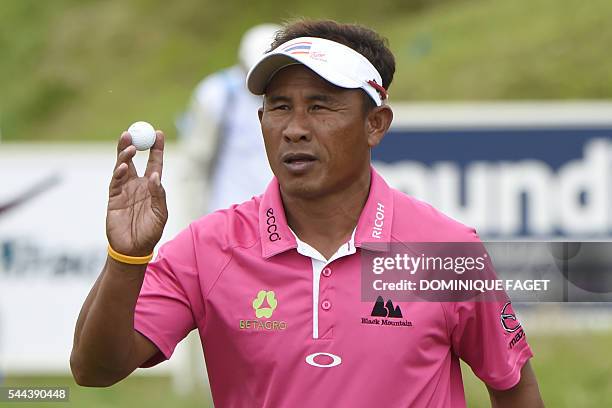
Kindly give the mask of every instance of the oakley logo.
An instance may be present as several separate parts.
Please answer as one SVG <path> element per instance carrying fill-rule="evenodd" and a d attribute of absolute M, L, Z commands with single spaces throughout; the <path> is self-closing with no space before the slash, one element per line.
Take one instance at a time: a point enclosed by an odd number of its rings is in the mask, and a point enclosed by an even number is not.
<path fill-rule="evenodd" d="M 276 223 L 276 219 L 274 215 L 273 210 L 272 208 L 269 208 L 266 213 L 267 218 L 266 222 L 267 226 L 267 231 L 269 235 L 269 240 L 273 242 L 281 239 L 280 235 L 277 232 L 278 229 Z"/>
<path fill-rule="evenodd" d="M 307 356 L 305 360 L 308 364 L 315 367 L 324 368 L 329 368 L 337 366 L 341 363 L 342 359 L 338 356 L 330 353 L 318 352 L 319 353 L 314 353 Z M 320 356 L 326 356 L 328 361 L 319 363 L 315 361 L 315 357 L 316 358 Z"/>
<path fill-rule="evenodd" d="M 511 303 L 512 302 L 507 302 L 502 309 L 501 314 L 501 324 L 505 331 L 509 333 L 512 333 L 516 331 L 521 328 L 521 324 L 518 321 L 514 313 L 509 313 L 507 310 Z M 510 310 L 513 311 L 511 307 L 510 306 Z"/>

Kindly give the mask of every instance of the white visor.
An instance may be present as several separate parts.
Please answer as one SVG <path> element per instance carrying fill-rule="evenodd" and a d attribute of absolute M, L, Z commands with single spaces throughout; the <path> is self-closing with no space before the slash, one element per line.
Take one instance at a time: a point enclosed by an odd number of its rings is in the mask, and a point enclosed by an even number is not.
<path fill-rule="evenodd" d="M 326 39 L 311 37 L 300 37 L 287 42 L 261 57 L 250 70 L 247 76 L 247 87 L 254 95 L 263 95 L 268 84 L 274 75 L 282 68 L 299 63 L 306 66 L 329 82 L 339 87 L 353 89 L 361 88 L 370 96 L 377 106 L 381 106 L 386 98 L 386 92 L 382 86 L 382 80 L 380 74 L 367 58 L 351 48 L 339 43 Z"/>

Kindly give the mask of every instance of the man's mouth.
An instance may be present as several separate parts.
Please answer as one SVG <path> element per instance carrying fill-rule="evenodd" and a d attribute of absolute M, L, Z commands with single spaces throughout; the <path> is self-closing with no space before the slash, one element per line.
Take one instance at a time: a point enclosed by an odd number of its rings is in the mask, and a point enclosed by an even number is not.
<path fill-rule="evenodd" d="M 288 170 L 293 173 L 303 173 L 307 171 L 312 168 L 317 160 L 316 156 L 308 153 L 287 153 L 282 156 L 281 160 Z"/>

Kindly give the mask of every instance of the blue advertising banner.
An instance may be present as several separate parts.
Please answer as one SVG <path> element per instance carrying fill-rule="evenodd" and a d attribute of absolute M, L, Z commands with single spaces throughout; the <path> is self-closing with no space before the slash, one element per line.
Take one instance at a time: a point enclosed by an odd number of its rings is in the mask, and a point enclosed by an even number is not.
<path fill-rule="evenodd" d="M 441 120 L 442 126 L 435 126 L 435 122 L 417 125 L 404 121 L 392 128 L 372 154 L 375 165 L 392 186 L 432 204 L 452 217 L 476 228 L 482 237 L 562 237 L 599 238 L 612 235 L 611 187 L 612 129 L 612 116 L 608 116 L 609 125 L 598 121 L 569 121 L 563 116 L 557 123 L 554 118 L 538 123 L 521 122 L 521 117 L 487 123 L 486 117 L 481 124 L 474 118 L 474 125 L 463 123 L 456 125 Z"/>

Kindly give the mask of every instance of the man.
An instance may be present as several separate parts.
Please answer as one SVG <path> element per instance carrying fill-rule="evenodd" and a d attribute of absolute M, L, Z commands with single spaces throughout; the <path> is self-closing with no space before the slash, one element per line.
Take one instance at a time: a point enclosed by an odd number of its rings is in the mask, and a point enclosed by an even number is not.
<path fill-rule="evenodd" d="M 202 80 L 196 87 L 188 110 L 179 123 L 179 139 L 188 164 L 183 178 L 186 184 L 190 200 L 186 200 L 190 220 L 212 211 L 245 201 L 262 192 L 273 175 L 266 160 L 260 126 L 256 114 L 257 109 L 261 104 L 261 99 L 249 92 L 244 85 L 247 73 L 268 48 L 279 26 L 272 24 L 259 24 L 246 31 L 241 40 L 238 52 L 239 62 L 233 66 L 215 73 Z"/>
<path fill-rule="evenodd" d="M 126 132 L 119 141 L 117 162 L 111 183 L 107 221 L 109 259 L 84 305 L 77 324 L 71 365 L 78 384 L 103 387 L 121 380 L 138 367 L 148 367 L 170 357 L 176 344 L 196 327 L 201 336 L 214 402 L 217 407 L 465 407 L 459 360 L 464 359 L 487 385 L 495 407 L 542 407 L 537 382 L 528 361 L 532 354 L 524 338 L 508 349 L 509 336 L 500 323 L 501 304 L 489 302 L 437 303 L 433 302 L 395 303 L 412 320 L 413 326 L 403 329 L 360 324 L 362 316 L 372 313 L 372 303 L 360 300 L 360 256 L 370 241 L 388 242 L 477 241 L 474 230 L 451 220 L 429 206 L 388 187 L 370 165 L 370 149 L 379 143 L 392 122 L 392 111 L 385 102 L 395 67 L 393 56 L 377 33 L 362 27 L 326 21 L 300 21 L 282 28 L 268 53 L 250 71 L 247 82 L 252 93 L 265 95 L 259 114 L 268 160 L 275 176 L 264 194 L 246 203 L 203 217 L 160 248 L 157 259 L 147 265 L 168 216 L 161 184 L 163 134 L 159 132 L 144 177 L 138 178 L 130 161 L 135 153 Z"/>

